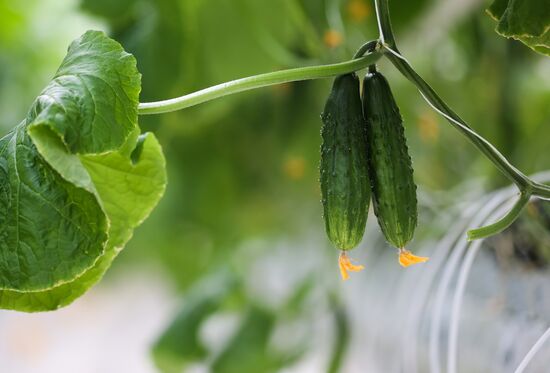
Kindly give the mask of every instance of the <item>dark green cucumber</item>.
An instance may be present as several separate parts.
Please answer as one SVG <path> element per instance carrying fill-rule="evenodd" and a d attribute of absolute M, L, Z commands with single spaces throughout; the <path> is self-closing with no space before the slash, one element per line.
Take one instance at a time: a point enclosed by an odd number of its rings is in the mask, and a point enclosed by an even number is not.
<path fill-rule="evenodd" d="M 375 71 L 369 71 L 364 80 L 363 89 L 363 106 L 365 119 L 367 124 L 368 162 L 369 176 L 372 189 L 374 210 L 381 229 L 388 241 L 396 247 L 403 248 L 413 237 L 417 222 L 417 209 L 416 186 L 413 179 L 413 171 L 410 157 L 408 153 L 402 118 L 387 81 L 383 75 Z"/>
<path fill-rule="evenodd" d="M 320 170 L 320 179 L 326 232 L 331 242 L 338 248 L 342 250 L 352 249 L 360 243 L 364 233 L 370 199 L 370 188 L 367 171 L 366 132 L 360 96 L 360 82 L 356 74 L 347 74 L 336 78 L 321 117 L 323 122 Z"/>

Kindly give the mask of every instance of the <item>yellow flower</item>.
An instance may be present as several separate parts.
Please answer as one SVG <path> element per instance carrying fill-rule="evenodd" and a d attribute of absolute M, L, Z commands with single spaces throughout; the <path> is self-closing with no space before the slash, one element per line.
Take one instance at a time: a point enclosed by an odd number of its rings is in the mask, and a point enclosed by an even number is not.
<path fill-rule="evenodd" d="M 429 260 L 429 258 L 427 257 L 423 257 L 417 256 L 413 254 L 409 251 L 403 248 L 402 247 L 399 251 L 399 264 L 404 267 L 408 267 L 415 264 L 422 263 L 423 263 Z"/>
<path fill-rule="evenodd" d="M 358 272 L 364 269 L 364 265 L 356 265 L 352 264 L 350 259 L 347 255 L 345 251 L 342 251 L 339 257 L 339 266 L 341 274 L 343 280 L 345 280 L 349 279 L 349 276 L 348 271 L 354 272 Z"/>

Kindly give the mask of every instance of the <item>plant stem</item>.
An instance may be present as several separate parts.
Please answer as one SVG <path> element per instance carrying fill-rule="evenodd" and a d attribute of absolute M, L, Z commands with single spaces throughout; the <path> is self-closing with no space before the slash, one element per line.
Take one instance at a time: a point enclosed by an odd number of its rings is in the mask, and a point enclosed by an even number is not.
<path fill-rule="evenodd" d="M 390 19 L 389 7 L 388 0 L 374 0 L 377 19 L 380 36 L 380 40 L 382 44 L 389 45 L 392 49 L 396 50 L 396 46 L 395 39 Z"/>
<path fill-rule="evenodd" d="M 379 42 L 376 40 L 372 40 L 362 45 L 357 51 L 353 58 L 355 59 L 363 56 L 367 53 L 371 53 L 375 51 L 379 45 Z"/>
<path fill-rule="evenodd" d="M 471 241 L 488 237 L 495 235 L 501 232 L 510 226 L 519 216 L 523 209 L 529 201 L 532 193 L 524 193 L 522 192 L 514 205 L 510 211 L 496 222 L 492 224 L 485 226 L 481 228 L 474 229 L 467 232 L 468 240 Z"/>
<path fill-rule="evenodd" d="M 386 56 L 402 74 L 418 88 L 424 98 L 434 109 L 448 120 L 451 124 L 465 135 L 496 167 L 522 190 L 532 184 L 531 180 L 516 168 L 488 141 L 478 134 L 467 125 L 437 94 L 415 71 L 405 58 L 400 55 L 395 44 L 389 13 L 388 0 L 375 0 L 375 5 L 377 13 L 377 17 L 381 34 L 380 38 L 384 41 L 383 45 L 387 51 Z"/>
<path fill-rule="evenodd" d="M 546 200 L 550 200 L 550 188 L 546 185 L 540 183 L 534 182 L 533 181 L 531 185 L 532 189 L 532 194 L 542 199 Z"/>
<path fill-rule="evenodd" d="M 382 56 L 382 53 L 374 51 L 364 56 L 341 63 L 333 64 L 298 68 L 262 74 L 244 78 L 220 84 L 176 98 L 162 101 L 146 103 L 140 103 L 138 107 L 138 114 L 144 115 L 165 113 L 180 110 L 186 108 L 218 98 L 228 95 L 263 87 L 284 83 L 314 79 L 325 78 L 353 72 L 365 68 L 374 63 Z"/>
<path fill-rule="evenodd" d="M 515 167 L 488 141 L 471 129 L 437 94 L 416 72 L 404 59 L 389 53 L 387 57 L 403 75 L 415 85 L 429 104 L 440 114 L 446 118 L 450 123 L 467 137 L 500 171 L 512 181 L 522 190 L 526 189 L 531 183 L 530 179 Z"/>

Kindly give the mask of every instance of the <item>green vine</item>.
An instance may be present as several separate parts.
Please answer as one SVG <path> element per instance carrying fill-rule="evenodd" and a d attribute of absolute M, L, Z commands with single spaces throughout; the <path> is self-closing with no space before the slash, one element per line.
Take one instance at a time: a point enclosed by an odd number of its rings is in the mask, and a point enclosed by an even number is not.
<path fill-rule="evenodd" d="M 138 114 L 142 115 L 166 113 L 183 109 L 225 96 L 249 90 L 280 84 L 297 81 L 327 78 L 349 73 L 363 69 L 375 63 L 383 54 L 377 51 L 372 51 L 366 55 L 341 63 L 298 68 L 278 71 L 248 77 L 220 84 L 192 93 L 176 98 L 162 101 L 146 103 L 140 103 L 138 107 Z"/>

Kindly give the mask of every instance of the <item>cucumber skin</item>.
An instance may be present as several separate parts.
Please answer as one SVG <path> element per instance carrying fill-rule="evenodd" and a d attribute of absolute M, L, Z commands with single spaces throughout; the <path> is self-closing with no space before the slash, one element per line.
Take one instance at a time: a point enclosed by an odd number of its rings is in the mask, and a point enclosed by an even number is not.
<path fill-rule="evenodd" d="M 417 222 L 417 209 L 416 186 L 413 177 L 412 162 L 408 152 L 402 119 L 388 82 L 383 75 L 378 72 L 369 72 L 363 80 L 363 107 L 367 128 L 368 168 L 373 197 L 373 207 L 381 229 L 388 242 L 398 248 L 403 248 L 413 237 Z"/>
<path fill-rule="evenodd" d="M 363 115 L 360 94 L 360 82 L 356 74 L 346 74 L 336 78 L 321 117 L 323 122 L 320 170 L 320 179 L 326 232 L 330 240 L 338 249 L 347 250 L 354 248 L 360 243 L 364 234 L 370 200 L 370 188 L 367 168 L 366 125 Z"/>

